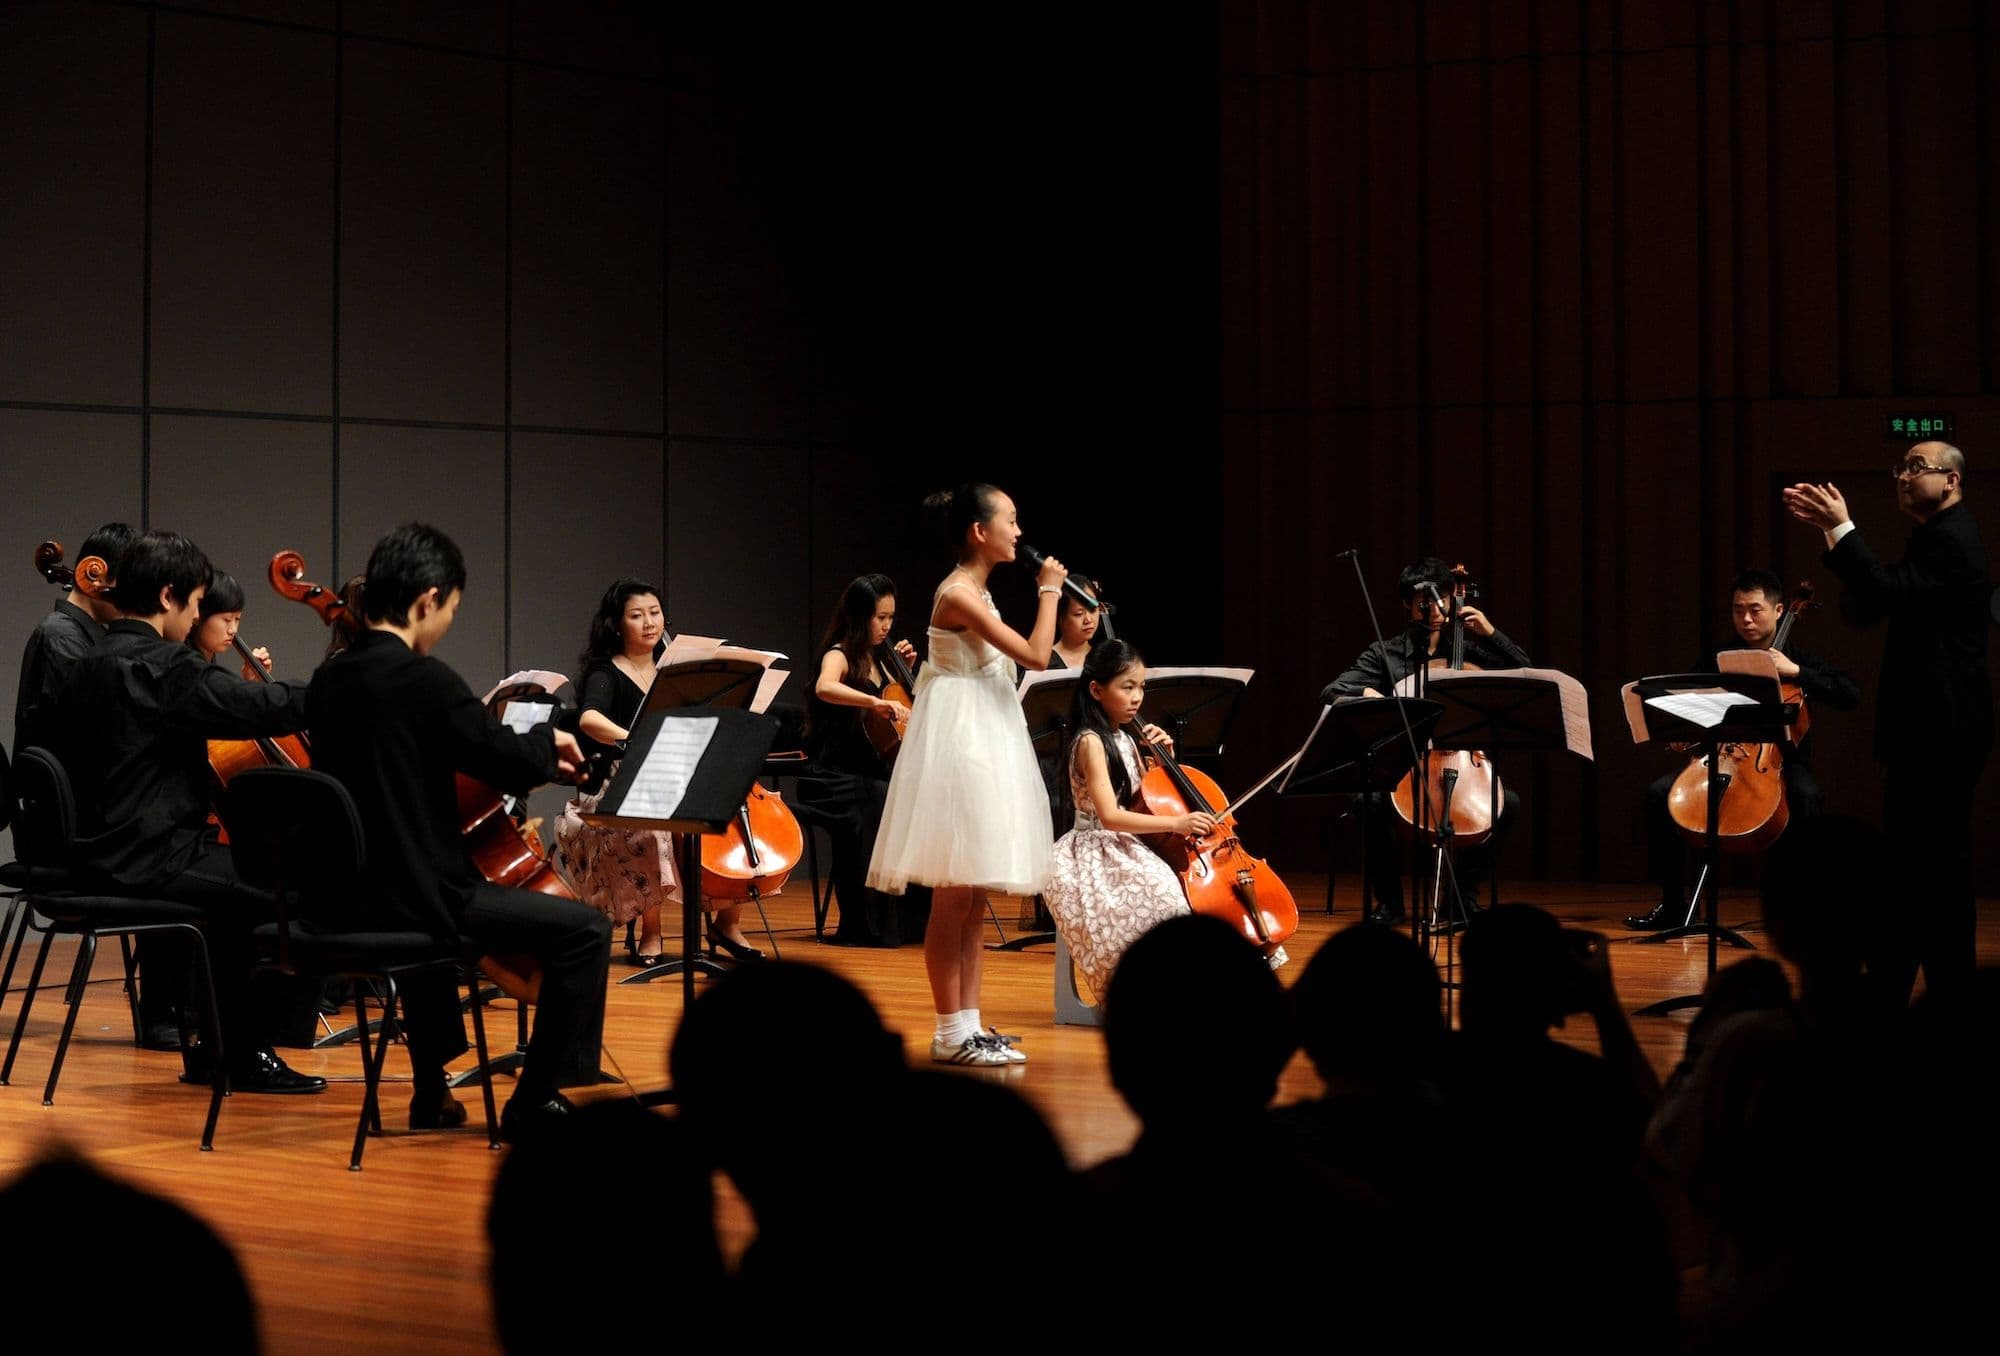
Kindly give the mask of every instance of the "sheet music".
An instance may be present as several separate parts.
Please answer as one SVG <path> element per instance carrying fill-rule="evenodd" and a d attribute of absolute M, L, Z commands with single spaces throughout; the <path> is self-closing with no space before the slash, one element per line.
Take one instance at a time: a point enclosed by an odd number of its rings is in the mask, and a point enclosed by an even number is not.
<path fill-rule="evenodd" d="M 725 643 L 718 638 L 682 634 L 674 637 L 670 640 L 656 663 L 657 668 L 665 668 L 674 664 L 700 661 L 713 657 Z"/>
<path fill-rule="evenodd" d="M 1646 698 L 1645 705 L 1659 710 L 1705 729 L 1713 728 L 1724 720 L 1732 708 L 1742 705 L 1757 705 L 1755 699 L 1744 694 L 1728 691 L 1672 693 Z"/>
<path fill-rule="evenodd" d="M 509 729 L 521 734 L 527 734 L 550 719 L 555 709 L 554 702 L 531 702 L 515 700 L 507 703 L 500 722 Z"/>
<path fill-rule="evenodd" d="M 670 820 L 678 810 L 694 774 L 720 723 L 716 716 L 675 718 L 664 721 L 616 813 L 621 817 Z"/>
<path fill-rule="evenodd" d="M 783 652 L 764 651 L 731 644 L 717 638 L 687 635 L 679 635 L 669 642 L 656 664 L 656 668 L 664 669 L 676 664 L 712 659 L 741 660 L 757 663 L 766 669 L 747 708 L 754 713 L 765 713 L 790 675 L 789 658 Z"/>
<path fill-rule="evenodd" d="M 482 704 L 490 704 L 497 693 L 510 686 L 534 686 L 552 694 L 570 681 L 569 676 L 552 671 L 529 669 L 518 671 L 504 678 L 494 685 L 482 699 Z"/>

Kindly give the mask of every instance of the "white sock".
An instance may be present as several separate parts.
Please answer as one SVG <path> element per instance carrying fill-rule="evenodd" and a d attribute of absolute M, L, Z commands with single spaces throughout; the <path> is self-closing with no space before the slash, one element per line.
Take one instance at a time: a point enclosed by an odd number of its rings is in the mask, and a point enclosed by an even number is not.
<path fill-rule="evenodd" d="M 937 1013 L 935 1035 L 938 1042 L 949 1048 L 963 1044 L 976 1028 L 970 1027 L 965 1023 L 963 1013 Z"/>
<path fill-rule="evenodd" d="M 981 1019 L 981 1014 L 979 1008 L 963 1009 L 958 1015 L 967 1025 L 968 1034 L 976 1034 L 983 1033 L 986 1029 Z"/>

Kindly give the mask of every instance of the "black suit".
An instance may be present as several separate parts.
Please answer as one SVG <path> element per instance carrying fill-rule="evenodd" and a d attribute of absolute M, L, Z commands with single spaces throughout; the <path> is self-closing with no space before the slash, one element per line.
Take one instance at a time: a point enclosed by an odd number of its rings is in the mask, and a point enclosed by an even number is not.
<path fill-rule="evenodd" d="M 1348 669 L 1322 691 L 1323 703 L 1361 696 L 1367 688 L 1387 695 L 1428 656 L 1426 631 L 1413 624 L 1385 642 L 1368 646 Z M 1370 897 L 1379 910 L 1394 916 L 1403 910 L 1402 869 L 1407 861 L 1395 834 L 1396 817 L 1385 794 L 1362 796 Z M 1489 839 L 1455 855 L 1454 872 L 1463 898 L 1472 903 L 1481 884 L 1488 880 L 1517 815 L 1521 798 L 1502 784 L 1502 804 Z M 1490 638 L 1466 637 L 1464 659 L 1469 667 L 1500 670 L 1530 667 L 1529 655 L 1497 629 Z M 1448 633 L 1440 633 L 1438 655 L 1450 657 Z"/>
<path fill-rule="evenodd" d="M 71 779 L 78 810 L 76 869 L 113 891 L 187 900 L 210 911 L 206 934 L 225 1034 L 232 1061 L 240 1063 L 267 1041 L 270 1014 L 251 1005 L 247 977 L 251 956 L 250 929 L 270 916 L 269 899 L 239 884 L 227 846 L 221 846 L 207 816 L 212 796 L 207 740 L 291 733 L 303 723 L 304 688 L 294 683 L 246 681 L 138 620 L 112 621 L 94 648 L 77 660 L 54 705 L 36 720 Z M 183 944 L 163 934 L 142 938 L 142 1013 L 148 1026 L 169 1022 L 186 989 L 187 954 Z"/>
<path fill-rule="evenodd" d="M 1660 885 L 1662 908 L 1675 914 L 1685 906 L 1685 868 L 1687 844 L 1669 812 L 1670 791 L 1685 768 L 1675 768 L 1648 786 L 1646 801 L 1650 867 Z M 1784 652 L 1801 670 L 1796 680 L 1810 709 L 1850 711 L 1860 705 L 1861 687 L 1853 678 L 1803 647 L 1792 644 Z M 1811 734 L 1802 743 L 1783 752 L 1782 772 L 1790 820 L 1801 821 L 1818 813 L 1822 803 L 1821 789 L 1811 767 Z M 1718 671 L 1713 651 L 1686 672 L 1697 673 Z M 1739 640 L 1717 649 L 1745 649 Z"/>
<path fill-rule="evenodd" d="M 549 730 L 520 734 L 499 724 L 452 669 L 435 658 L 417 655 L 394 633 L 370 629 L 316 672 L 306 698 L 316 766 L 347 786 L 361 819 L 367 851 L 365 897 L 338 903 L 348 925 L 411 929 L 441 938 L 465 937 L 492 954 L 532 954 L 543 968 L 539 1013 L 515 1096 L 530 1105 L 551 1097 L 558 1083 L 582 1081 L 584 1067 L 593 1079 L 601 1037 L 610 930 L 606 916 L 574 900 L 488 884 L 475 872 L 462 835 L 454 775 L 461 771 L 501 791 L 523 794 L 553 777 L 558 763 Z M 404 987 L 408 1040 L 419 1075 L 437 1069 L 465 1049 L 464 1030 L 454 986 L 419 976 Z"/>
<path fill-rule="evenodd" d="M 1970 512 L 1961 502 L 1940 511 L 1912 531 L 1902 561 L 1885 564 L 1858 529 L 1848 533 L 1822 557 L 1845 587 L 1839 604 L 1844 618 L 1858 627 L 1888 621 L 1877 701 L 1875 755 L 1886 767 L 1884 824 L 1895 870 L 1904 887 L 1878 932 L 1870 973 L 1887 1001 L 1906 1002 L 1920 964 L 1931 992 L 1963 991 L 1975 968 L 1975 917 L 1971 872 L 1972 797 L 1992 746 L 1994 715 L 1986 659 L 1991 576 L 1983 541 Z"/>

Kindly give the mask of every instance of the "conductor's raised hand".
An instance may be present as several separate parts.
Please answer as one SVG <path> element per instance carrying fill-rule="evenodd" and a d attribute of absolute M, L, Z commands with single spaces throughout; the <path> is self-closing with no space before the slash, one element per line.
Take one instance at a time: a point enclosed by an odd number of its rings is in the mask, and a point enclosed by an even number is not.
<path fill-rule="evenodd" d="M 1798 483 L 1783 490 L 1781 496 L 1785 508 L 1791 516 L 1824 532 L 1830 532 L 1852 519 L 1843 495 L 1831 482 L 1822 484 Z"/>

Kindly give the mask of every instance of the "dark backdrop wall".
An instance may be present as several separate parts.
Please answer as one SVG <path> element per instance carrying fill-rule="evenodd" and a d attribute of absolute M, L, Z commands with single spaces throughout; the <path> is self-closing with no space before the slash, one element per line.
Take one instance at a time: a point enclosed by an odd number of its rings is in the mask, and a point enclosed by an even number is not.
<path fill-rule="evenodd" d="M 857 17 L 619 1 L 241 0 L 162 5 L 29 0 L 0 9 L 0 536 L 20 554 L 0 597 L 0 633 L 24 637 L 52 596 L 27 569 L 32 545 L 116 518 L 185 531 L 250 587 L 245 632 L 302 676 L 324 643 L 317 621 L 260 583 L 273 551 L 297 548 L 324 582 L 358 570 L 379 533 L 415 516 L 441 524 L 467 549 L 472 587 L 442 654 L 479 690 L 518 666 L 569 668 L 605 583 L 628 572 L 660 581 L 676 626 L 793 653 L 802 668 L 846 579 L 879 568 L 904 581 L 916 614 L 949 563 L 920 539 L 919 495 L 969 475 L 1013 490 L 1035 541 L 1108 575 L 1134 622 L 1205 658 L 1218 648 L 1219 571 L 1208 551 L 1170 572 L 1141 563 L 1130 508 L 1207 496 L 1170 468 L 1213 456 L 1218 325 L 1212 24 L 1203 10 L 1134 34 L 1108 16 L 1065 19 L 1061 37 L 968 15 Z M 1017 614 L 1033 596 L 1017 578 L 999 588 Z M 0 664 L 0 707 L 11 711 L 16 670 Z"/>
<path fill-rule="evenodd" d="M 1249 662 L 1278 618 L 1295 644 L 1261 651 L 1269 688 L 1243 752 L 1254 762 L 1291 738 L 1321 684 L 1361 647 L 1368 626 L 1351 572 L 1332 553 L 1359 546 L 1377 604 L 1393 607 L 1396 568 L 1429 551 L 1466 561 L 1487 586 L 1486 606 L 1541 662 L 1577 676 L 1591 692 L 1597 763 L 1537 758 L 1503 765 L 1530 805 L 1511 868 L 1561 878 L 1641 873 L 1639 790 L 1667 761 L 1632 747 L 1616 704 L 1623 681 L 1679 668 L 1726 627 L 1728 581 L 1740 567 L 1768 564 L 1831 589 L 1817 535 L 1781 518 L 1775 488 L 1796 478 L 1836 478 L 1871 537 L 1897 554 L 1907 525 L 1893 510 L 1883 415 L 1903 403 L 1954 411 L 1976 510 L 1998 538 L 2000 235 L 2000 25 L 1977 3 L 1429 2 L 1227 6 L 1220 29 L 1224 291 L 1223 446 L 1231 469 L 1225 578 L 1232 598 L 1297 599 L 1278 610 L 1230 609 L 1226 649 Z M 1879 801 L 1868 711 L 1818 721 L 1819 766 L 1833 806 L 1873 816 Z M 1799 640 L 1838 658 L 1873 687 L 1881 633 L 1849 633 L 1829 609 L 1802 624 Z M 2000 884 L 2000 854 L 1985 850 L 1981 878 Z M 1304 810 L 1287 826 L 1293 842 L 1311 842 Z"/>

